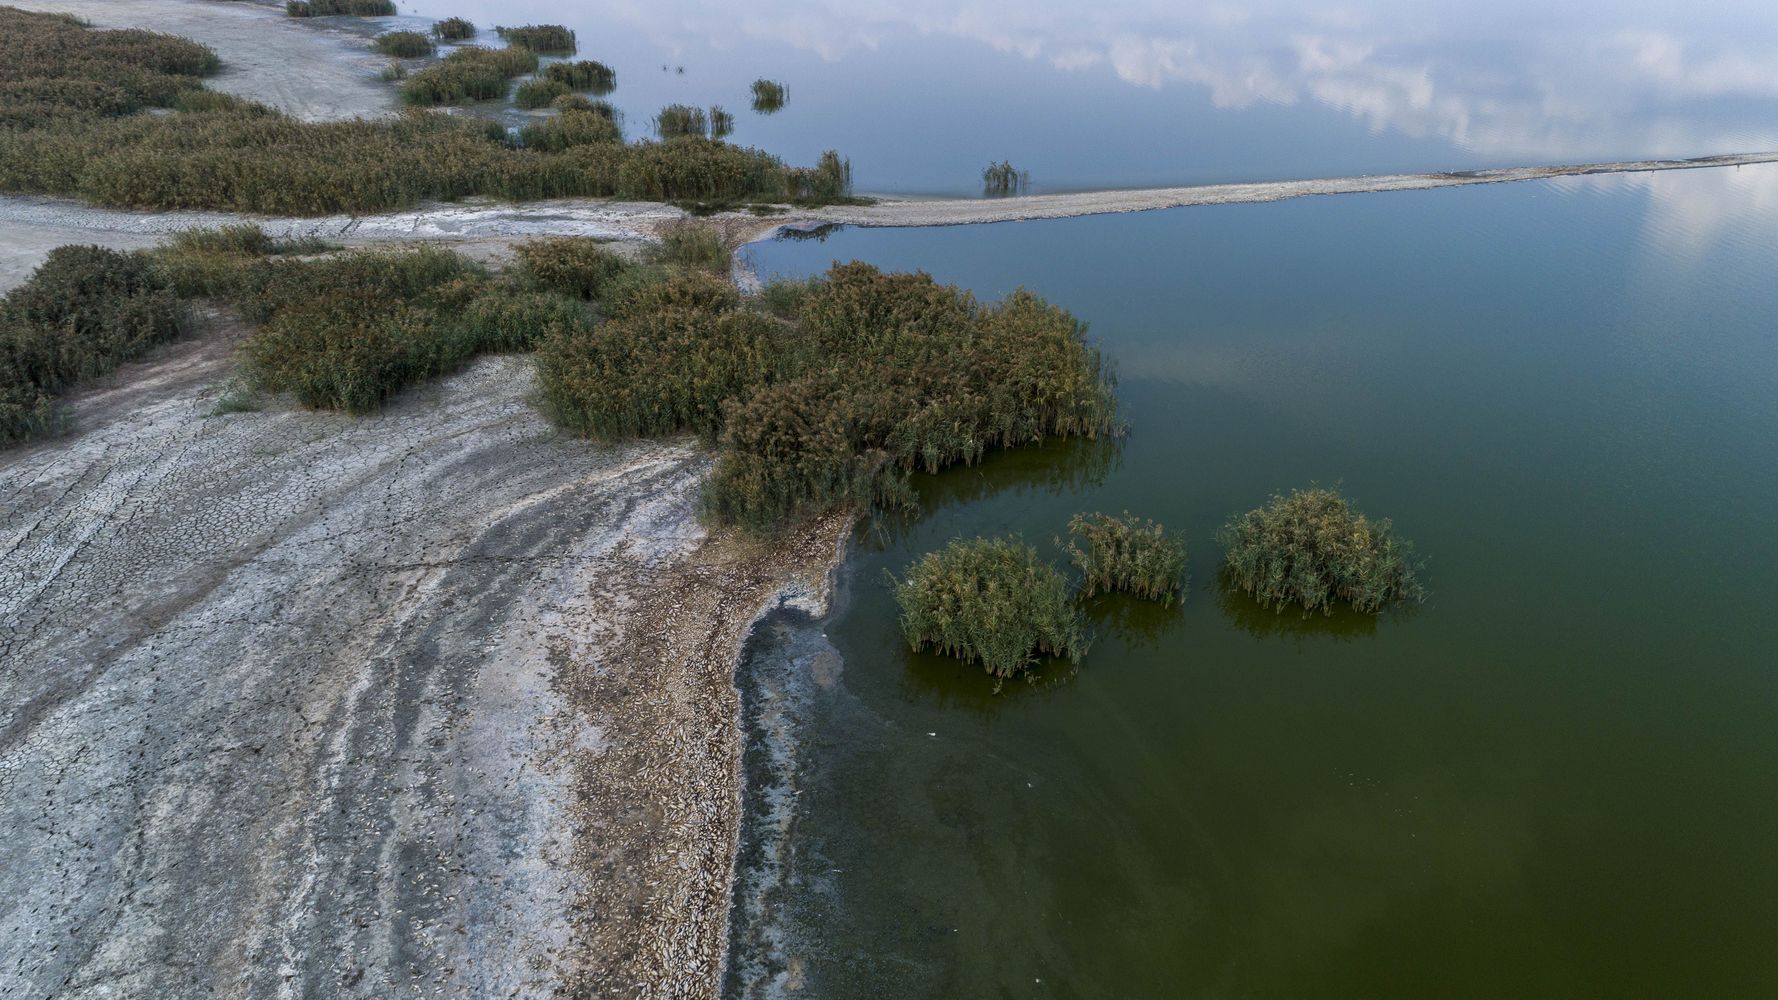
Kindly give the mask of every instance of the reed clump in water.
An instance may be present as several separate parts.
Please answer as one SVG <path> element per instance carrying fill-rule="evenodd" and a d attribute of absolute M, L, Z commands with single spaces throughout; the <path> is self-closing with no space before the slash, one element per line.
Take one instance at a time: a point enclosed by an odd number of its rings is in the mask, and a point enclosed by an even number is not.
<path fill-rule="evenodd" d="M 0 447 L 54 429 L 57 424 L 56 399 L 81 380 L 102 375 L 153 347 L 181 335 L 185 312 L 167 276 L 144 254 L 126 254 L 94 246 L 68 246 L 56 248 L 26 282 L 0 299 Z"/>
<path fill-rule="evenodd" d="M 1010 196 L 1024 193 L 1029 187 L 1029 172 L 1016 169 L 1007 160 L 985 167 L 982 174 L 984 195 L 992 197 Z"/>
<path fill-rule="evenodd" d="M 609 101 L 591 99 L 581 94 L 566 94 L 552 100 L 551 107 L 560 112 L 576 111 L 596 114 L 615 124 L 618 119 L 618 111 Z"/>
<path fill-rule="evenodd" d="M 1300 606 L 1306 615 L 1318 610 L 1331 614 L 1334 602 L 1343 601 L 1359 612 L 1376 613 L 1393 604 L 1423 601 L 1425 590 L 1418 581 L 1411 543 L 1394 536 L 1389 520 L 1373 521 L 1352 510 L 1346 498 L 1334 489 L 1312 488 L 1274 497 L 1265 505 L 1233 518 L 1218 531 L 1217 539 L 1226 552 L 1226 569 L 1232 582 L 1265 606 L 1280 612 L 1287 606 Z"/>
<path fill-rule="evenodd" d="M 527 25 L 518 27 L 501 26 L 496 28 L 497 35 L 512 45 L 521 47 L 540 54 L 551 55 L 573 55 L 577 48 L 575 33 L 562 25 Z"/>
<path fill-rule="evenodd" d="M 954 540 L 940 550 L 925 555 L 908 567 L 903 578 L 893 581 L 903 634 L 913 650 L 928 649 L 969 662 L 978 662 L 995 678 L 1010 678 L 1045 657 L 1065 658 L 1078 663 L 1086 648 L 1080 614 L 1062 574 L 1039 558 L 1035 549 L 1015 538 L 997 539 Z"/>
<path fill-rule="evenodd" d="M 394 16 L 397 12 L 393 0 L 286 0 L 286 15 L 293 17 L 338 16 Z"/>
<path fill-rule="evenodd" d="M 514 103 L 518 108 L 533 109 L 546 107 L 559 97 L 566 96 L 572 92 L 567 85 L 552 79 L 539 78 L 521 82 L 514 92 Z"/>
<path fill-rule="evenodd" d="M 452 51 L 444 59 L 413 74 L 401 87 L 401 96 L 405 102 L 413 105 L 430 106 L 457 103 L 467 100 L 489 100 L 504 97 L 511 79 L 537 70 L 538 58 L 535 53 L 523 48 L 492 49 L 479 47 L 463 47 Z"/>
<path fill-rule="evenodd" d="M 1076 514 L 1068 523 L 1070 537 L 1064 550 L 1082 575 L 1084 596 L 1091 597 L 1100 592 L 1125 592 L 1142 599 L 1160 601 L 1168 605 L 1182 598 L 1187 558 L 1184 543 L 1166 535 L 1162 524 L 1134 517 L 1127 512 L 1121 517 L 1097 513 Z"/>
<path fill-rule="evenodd" d="M 704 109 L 687 105 L 675 104 L 663 107 L 656 117 L 655 122 L 657 134 L 663 140 L 683 138 L 706 138 L 708 134 L 708 120 Z"/>
<path fill-rule="evenodd" d="M 372 212 L 476 195 L 518 200 L 569 197 L 614 197 L 707 204 L 837 201 L 850 175 L 836 153 L 812 168 L 792 168 L 762 151 L 691 138 L 664 143 L 567 142 L 550 149 L 514 149 L 499 124 L 416 111 L 385 121 L 301 122 L 261 105 L 202 88 L 201 77 L 218 66 L 214 53 L 191 42 L 148 32 L 91 30 L 70 19 L 0 7 L 0 124 L 0 190 L 81 198 L 106 205 L 157 210 L 200 208 L 287 215 Z M 503 95 L 510 78 L 535 70 L 537 55 L 525 49 L 462 48 L 404 81 L 404 96 L 418 104 Z M 477 73 L 482 91 L 448 75 L 461 71 Z M 138 114 L 156 108 L 174 109 L 174 114 Z"/>
<path fill-rule="evenodd" d="M 600 95 L 608 94 L 616 88 L 616 71 L 603 63 L 593 60 L 579 60 L 581 61 L 556 63 L 543 67 L 542 74 L 545 78 L 557 81 L 576 91 L 585 91 Z"/>
<path fill-rule="evenodd" d="M 431 27 L 432 34 L 439 39 L 446 41 L 461 41 L 475 37 L 476 29 L 472 22 L 460 17 L 452 17 L 437 22 Z"/>
<path fill-rule="evenodd" d="M 733 115 L 720 106 L 712 106 L 708 113 L 710 139 L 719 140 L 724 140 L 733 133 L 735 122 Z"/>
<path fill-rule="evenodd" d="M 373 45 L 378 52 L 400 58 L 419 58 L 432 55 L 436 50 L 433 40 L 425 34 L 415 31 L 392 31 L 376 36 Z"/>
<path fill-rule="evenodd" d="M 788 98 L 788 90 L 782 83 L 762 78 L 753 82 L 751 86 L 753 111 L 768 115 L 784 108 Z"/>

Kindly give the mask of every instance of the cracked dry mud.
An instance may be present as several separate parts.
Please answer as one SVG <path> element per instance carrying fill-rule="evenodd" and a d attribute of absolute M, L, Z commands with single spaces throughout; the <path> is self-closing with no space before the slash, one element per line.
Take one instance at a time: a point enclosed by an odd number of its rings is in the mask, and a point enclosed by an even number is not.
<path fill-rule="evenodd" d="M 237 328 L 213 316 L 205 334 L 164 350 L 76 400 L 76 434 L 0 455 L 0 899 L 0 995 L 11 997 L 714 996 L 719 981 L 739 802 L 734 658 L 747 627 L 793 581 L 817 592 L 845 524 L 828 522 L 770 549 L 703 531 L 693 513 L 707 457 L 685 441 L 602 447 L 554 433 L 525 401 L 534 381 L 528 358 L 488 358 L 365 419 L 280 408 L 212 416 Z"/>

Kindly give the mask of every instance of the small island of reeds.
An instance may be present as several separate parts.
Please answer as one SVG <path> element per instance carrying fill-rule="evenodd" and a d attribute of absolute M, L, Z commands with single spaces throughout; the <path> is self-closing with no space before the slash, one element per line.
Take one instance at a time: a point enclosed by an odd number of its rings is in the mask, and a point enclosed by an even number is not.
<path fill-rule="evenodd" d="M 1334 602 L 1344 602 L 1357 612 L 1376 613 L 1393 604 L 1420 602 L 1425 592 L 1418 580 L 1411 545 L 1394 535 L 1389 520 L 1373 521 L 1353 510 L 1346 498 L 1334 489 L 1312 488 L 1272 497 L 1268 503 L 1236 517 L 1221 528 L 1216 539 L 1225 548 L 1226 571 L 1232 583 L 1275 612 L 1294 605 L 1307 613 L 1331 613 Z"/>
<path fill-rule="evenodd" d="M 988 673 L 1001 680 L 1015 675 L 1047 656 L 1079 661 L 1086 648 L 1081 616 L 1062 574 L 1039 558 L 1035 549 L 1015 538 L 995 539 L 954 540 L 942 549 L 922 556 L 894 584 L 894 596 L 901 609 L 900 625 L 910 646 L 981 664 Z"/>
<path fill-rule="evenodd" d="M 1068 524 L 1069 538 L 1063 550 L 1083 576 L 1083 596 L 1090 597 L 1102 592 L 1125 592 L 1139 598 L 1160 601 L 1169 605 L 1182 597 L 1185 582 L 1186 554 L 1184 543 L 1166 535 L 1162 524 L 1134 517 L 1126 512 L 1121 518 L 1096 512 L 1075 515 Z"/>

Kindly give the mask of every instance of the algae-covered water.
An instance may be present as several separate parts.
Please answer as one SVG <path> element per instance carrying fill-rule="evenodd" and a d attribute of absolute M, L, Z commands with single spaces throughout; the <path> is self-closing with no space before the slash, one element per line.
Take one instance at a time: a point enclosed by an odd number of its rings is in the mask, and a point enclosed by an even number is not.
<path fill-rule="evenodd" d="M 1377 195 L 941 230 L 856 230 L 756 247 L 752 262 L 765 274 L 806 275 L 848 258 L 932 273 L 993 298 L 1022 283 L 1080 315 L 1118 368 L 1127 440 L 1021 451 L 920 481 L 925 515 L 912 525 L 861 536 L 843 569 L 829 619 L 780 618 L 759 633 L 743 675 L 752 748 L 730 996 L 1089 997 L 1761 996 L 1778 975 L 1778 299 L 1778 169 L 1763 167 Z M 1072 512 L 1126 510 L 1162 520 L 1191 544 L 1190 598 L 1172 612 L 1116 598 L 1089 606 L 1097 640 L 1078 670 L 1054 664 L 997 692 L 980 669 L 906 651 L 883 574 L 954 537 L 1019 532 L 1048 552 Z M 1274 491 L 1337 482 L 1363 511 L 1393 520 L 1426 556 L 1430 601 L 1409 613 L 1307 620 L 1262 611 L 1218 583 L 1216 525 Z"/>

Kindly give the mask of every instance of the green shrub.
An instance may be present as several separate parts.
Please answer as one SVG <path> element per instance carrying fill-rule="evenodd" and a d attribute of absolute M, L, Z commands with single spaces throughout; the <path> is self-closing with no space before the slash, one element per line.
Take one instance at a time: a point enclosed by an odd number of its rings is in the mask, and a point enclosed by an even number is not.
<path fill-rule="evenodd" d="M 383 54 L 403 58 L 416 58 L 430 56 L 435 52 L 434 42 L 425 34 L 415 31 L 391 31 L 377 36 L 373 43 L 376 50 Z"/>
<path fill-rule="evenodd" d="M 763 78 L 755 80 L 751 86 L 753 110 L 759 113 L 770 114 L 782 109 L 787 101 L 788 95 L 787 87 L 780 83 Z"/>
<path fill-rule="evenodd" d="M 522 243 L 514 247 L 517 258 L 517 272 L 531 287 L 587 301 L 603 299 L 613 283 L 636 265 L 606 248 L 601 241 L 580 237 L 551 237 Z"/>
<path fill-rule="evenodd" d="M 661 243 L 653 255 L 657 261 L 726 275 L 730 268 L 730 254 L 719 233 L 711 226 L 685 220 L 663 227 Z"/>
<path fill-rule="evenodd" d="M 1147 600 L 1158 600 L 1170 605 L 1182 596 L 1186 566 L 1185 544 L 1165 536 L 1163 527 L 1156 522 L 1137 519 L 1127 513 L 1121 518 L 1100 513 L 1078 514 L 1069 521 L 1070 538 L 1064 550 L 1083 575 L 1085 597 L 1101 592 L 1123 591 Z"/>
<path fill-rule="evenodd" d="M 611 118 L 592 111 L 564 110 L 559 114 L 543 120 L 526 124 L 519 130 L 519 141 L 525 148 L 552 153 L 558 153 L 577 146 L 596 144 L 621 144 L 623 140 L 621 132 Z"/>
<path fill-rule="evenodd" d="M 0 444 L 9 444 L 55 426 L 54 400 L 80 380 L 102 375 L 154 346 L 177 337 L 183 329 L 183 311 L 166 276 L 146 256 L 126 254 L 94 246 L 66 246 L 55 249 L 27 281 L 0 300 Z"/>
<path fill-rule="evenodd" d="M 330 16 L 340 15 L 369 17 L 376 16 L 394 16 L 397 12 L 393 0 L 288 0 L 286 7 L 287 15 L 294 17 Z"/>
<path fill-rule="evenodd" d="M 1424 600 L 1424 590 L 1417 580 L 1411 544 L 1394 536 L 1388 520 L 1374 522 L 1355 512 L 1337 490 L 1313 488 L 1271 498 L 1268 504 L 1232 519 L 1216 535 L 1225 550 L 1227 570 L 1233 583 L 1267 607 L 1281 612 L 1286 606 L 1300 605 L 1306 614 L 1319 610 L 1331 614 L 1333 601 L 1342 600 L 1361 613 L 1375 613 L 1392 604 Z"/>
<path fill-rule="evenodd" d="M 542 68 L 544 77 L 558 82 L 575 91 L 590 91 L 601 95 L 609 93 L 616 87 L 616 75 L 614 70 L 605 64 L 592 60 L 556 63 Z"/>
<path fill-rule="evenodd" d="M 708 122 L 704 109 L 680 104 L 664 106 L 655 120 L 657 134 L 663 140 L 687 137 L 704 138 L 708 136 Z"/>
<path fill-rule="evenodd" d="M 435 23 L 431 30 L 433 35 L 442 40 L 449 41 L 460 41 L 472 38 L 476 35 L 476 28 L 471 22 L 460 17 L 451 17 Z"/>
<path fill-rule="evenodd" d="M 527 25 L 516 27 L 496 27 L 498 36 L 514 45 L 541 54 L 572 55 L 577 47 L 575 33 L 561 25 Z"/>
<path fill-rule="evenodd" d="M 893 582 L 904 635 L 913 650 L 932 649 L 938 653 L 980 663 L 993 677 L 1008 678 L 1033 665 L 1041 657 L 1063 657 L 1078 663 L 1086 648 L 1079 614 L 1062 574 L 1040 560 L 1035 550 L 1017 539 L 981 539 L 952 541 L 942 550 L 926 554 L 908 568 L 904 578 Z"/>
<path fill-rule="evenodd" d="M 514 92 L 514 103 L 521 108 L 531 109 L 547 107 L 557 98 L 571 93 L 570 88 L 558 81 L 550 79 L 533 79 L 522 82 Z"/>

